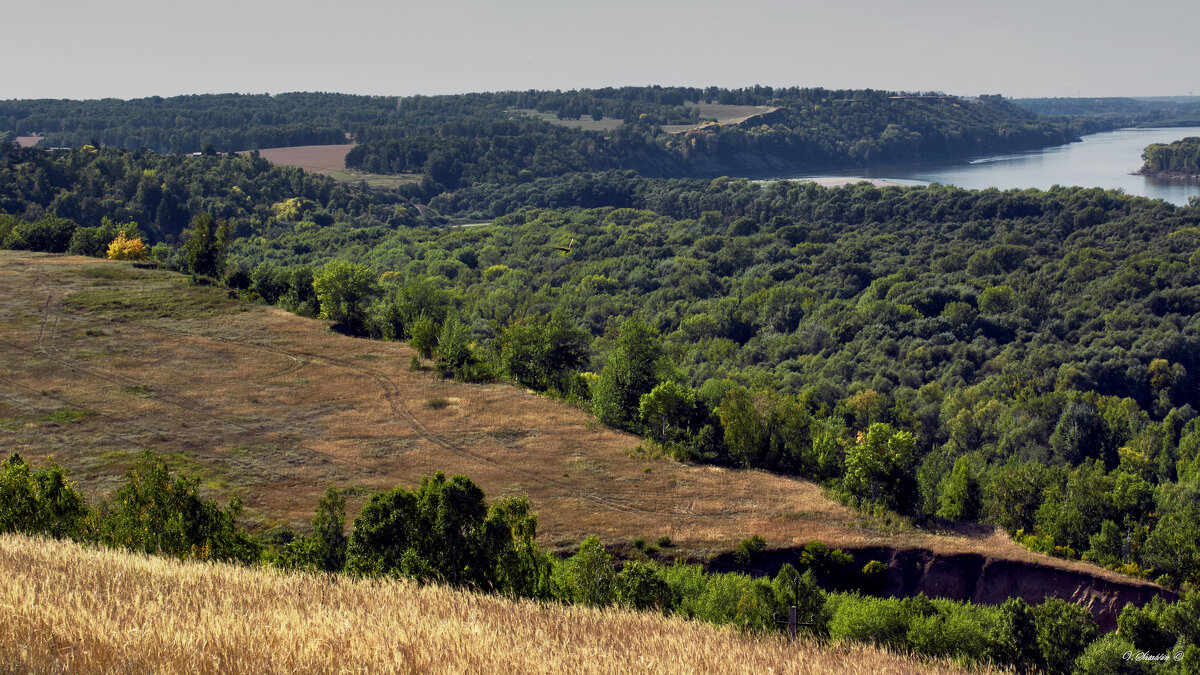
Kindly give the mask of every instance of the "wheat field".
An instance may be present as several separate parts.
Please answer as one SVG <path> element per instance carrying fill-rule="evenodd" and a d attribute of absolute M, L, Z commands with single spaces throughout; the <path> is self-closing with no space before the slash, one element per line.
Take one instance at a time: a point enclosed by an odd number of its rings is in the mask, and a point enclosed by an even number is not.
<path fill-rule="evenodd" d="M 613 673 L 636 672 L 689 673 L 961 673 L 952 663 L 917 661 L 862 645 L 826 646 L 802 640 L 792 645 L 775 636 L 764 637 L 653 614 L 544 605 L 411 583 L 286 574 L 275 570 L 177 561 L 8 534 L 0 537 L 0 672 L 310 673 L 508 673 Z"/>

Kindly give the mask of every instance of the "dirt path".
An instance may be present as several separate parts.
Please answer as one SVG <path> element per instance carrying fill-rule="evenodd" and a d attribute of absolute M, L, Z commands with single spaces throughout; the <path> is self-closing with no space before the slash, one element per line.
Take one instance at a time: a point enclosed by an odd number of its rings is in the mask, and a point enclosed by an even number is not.
<path fill-rule="evenodd" d="M 0 447 L 35 460 L 53 454 L 90 495 L 110 490 L 144 447 L 169 456 L 173 465 L 200 475 L 206 490 L 218 497 L 241 494 L 250 526 L 306 525 L 327 483 L 352 490 L 351 517 L 371 491 L 406 485 L 438 470 L 468 475 L 492 497 L 525 492 L 534 501 L 544 544 L 566 547 L 593 533 L 612 543 L 670 536 L 678 552 L 698 555 L 725 550 L 754 533 L 774 547 L 795 546 L 817 538 L 835 546 L 923 547 L 942 553 L 977 553 L 1000 558 L 1048 562 L 986 527 L 938 535 L 884 526 L 832 501 L 812 482 L 760 472 L 687 465 L 638 453 L 636 437 L 601 427 L 584 412 L 506 384 L 464 385 L 408 368 L 414 353 L 407 345 L 350 338 L 329 331 L 324 324 L 277 309 L 230 300 L 222 289 L 187 287 L 180 276 L 91 259 L 0 251 Z M 1063 567 L 1096 570 L 1087 564 L 1050 561 Z"/>

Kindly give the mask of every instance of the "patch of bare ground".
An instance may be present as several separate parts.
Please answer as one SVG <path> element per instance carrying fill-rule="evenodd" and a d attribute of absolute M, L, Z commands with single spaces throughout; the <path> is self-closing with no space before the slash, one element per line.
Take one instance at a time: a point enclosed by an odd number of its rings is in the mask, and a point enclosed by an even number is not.
<path fill-rule="evenodd" d="M 745 121 L 751 117 L 772 112 L 778 108 L 769 106 L 735 105 L 703 103 L 698 104 L 700 118 L 707 120 L 715 120 L 717 124 L 738 124 Z M 671 133 L 679 133 L 700 128 L 713 122 L 702 122 L 701 124 L 665 125 L 661 128 L 666 132 Z"/>
<path fill-rule="evenodd" d="M 600 426 L 585 412 L 507 384 L 465 385 L 408 369 L 414 351 L 406 344 L 354 339 L 329 331 L 325 323 L 292 315 L 284 310 L 230 300 L 222 289 L 187 286 L 183 276 L 95 259 L 0 251 L 0 448 L 37 460 L 52 454 L 91 495 L 111 488 L 143 447 L 177 458 L 175 463 L 199 474 L 212 497 L 243 496 L 248 526 L 306 525 L 326 484 L 359 488 L 348 509 L 353 518 L 368 491 L 415 485 L 420 476 L 439 471 L 470 476 L 491 496 L 528 493 L 539 515 L 541 541 L 552 548 L 567 548 L 591 533 L 612 544 L 669 536 L 676 546 L 670 552 L 698 557 L 729 550 L 752 533 L 763 536 L 771 547 L 793 547 L 815 539 L 840 547 L 926 548 L 938 554 L 974 553 L 998 559 L 1025 561 L 1128 582 L 1127 578 L 1085 563 L 1048 558 L 1015 544 L 1001 531 L 979 526 L 934 533 L 871 519 L 828 498 L 820 486 L 806 480 L 758 471 L 689 465 L 633 452 L 639 438 Z"/>
<path fill-rule="evenodd" d="M 345 157 L 355 144 L 346 144 L 298 146 L 260 149 L 258 154 L 273 163 L 301 168 L 314 173 L 328 173 L 345 169 Z M 249 154 L 250 151 L 243 151 L 238 154 Z"/>
<path fill-rule="evenodd" d="M 538 604 L 408 582 L 339 578 L 217 564 L 184 563 L 109 550 L 88 549 L 69 543 L 0 535 L 0 612 L 0 670 L 7 672 L 156 672 L 197 673 L 258 672 L 351 673 L 372 672 L 535 673 L 842 673 L 937 674 L 966 672 L 950 662 L 919 660 L 859 644 L 820 644 L 803 638 L 792 644 L 778 636 L 762 636 L 656 614 Z"/>
<path fill-rule="evenodd" d="M 312 173 L 327 175 L 339 181 L 355 183 L 366 182 L 369 187 L 380 190 L 392 190 L 404 183 L 417 182 L 421 179 L 419 174 L 377 174 L 349 169 L 345 165 L 345 157 L 355 144 L 337 144 L 335 145 L 313 145 L 260 149 L 259 153 L 262 157 L 275 164 L 300 168 Z M 242 151 L 237 154 L 247 154 L 251 151 Z"/>

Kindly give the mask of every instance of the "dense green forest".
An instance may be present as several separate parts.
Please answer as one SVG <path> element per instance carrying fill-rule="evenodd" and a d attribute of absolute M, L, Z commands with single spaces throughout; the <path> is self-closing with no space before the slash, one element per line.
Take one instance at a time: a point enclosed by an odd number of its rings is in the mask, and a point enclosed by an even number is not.
<path fill-rule="evenodd" d="M 136 150 L 146 148 L 160 152 L 223 152 L 280 146 L 356 142 L 346 159 L 347 166 L 377 173 L 416 173 L 425 179 L 406 188 L 408 197 L 430 198 L 444 191 L 479 183 L 518 183 L 568 172 L 627 169 L 651 176 L 750 175 L 952 157 L 1037 148 L 1065 143 L 1111 125 L 1085 118 L 1068 121 L 1040 118 L 996 95 L 971 99 L 866 90 L 755 87 L 740 89 L 647 87 L 484 93 L 447 96 L 377 97 L 314 93 L 267 95 L 203 95 L 144 99 L 0 101 L 0 132 L 18 135 L 44 133 L 43 147 L 80 147 L 87 144 Z M 686 132 L 664 133 L 663 125 L 700 123 L 700 102 L 724 105 L 761 106 L 770 110 L 739 123 L 711 124 Z M 577 119 L 618 121 L 606 131 L 586 130 L 570 123 Z"/>
<path fill-rule="evenodd" d="M 802 183 L 647 179 L 621 172 L 571 176 L 519 186 L 506 199 L 500 186 L 474 188 L 444 198 L 446 209 L 506 214 L 488 226 L 461 228 L 429 227 L 414 207 L 245 157 L 178 157 L 86 149 L 70 153 L 8 150 L 0 167 L 0 242 L 9 247 L 101 254 L 137 187 L 160 171 L 192 176 L 185 199 L 192 228 L 152 249 L 155 259 L 196 276 L 219 278 L 248 296 L 334 321 L 342 331 L 410 341 L 446 375 L 469 379 L 504 377 L 588 407 L 609 425 L 636 431 L 681 460 L 757 467 L 808 476 L 862 508 L 892 511 L 922 523 L 941 519 L 994 522 L 1034 549 L 1089 560 L 1174 587 L 1200 584 L 1200 395 L 1197 388 L 1200 293 L 1200 210 L 1098 189 L 967 191 L 951 187 L 826 189 Z M 96 204 L 95 209 L 64 216 L 59 205 Z"/>
<path fill-rule="evenodd" d="M 35 468 L 13 453 L 0 466 L 0 531 L 65 538 L 152 555 L 270 565 L 281 569 L 384 578 L 407 578 L 546 602 L 650 611 L 731 626 L 758 633 L 777 633 L 785 628 L 776 617 L 794 606 L 802 620 L 799 630 L 818 640 L 871 643 L 933 658 L 946 657 L 970 664 L 992 664 L 1022 672 L 1102 674 L 1126 664 L 1123 672 L 1184 674 L 1200 668 L 1200 593 L 1192 591 L 1171 605 L 1159 599 L 1142 608 L 1126 605 L 1118 619 L 1119 632 L 1102 633 L 1086 609 L 1055 598 L 1033 605 L 1016 597 L 995 608 L 919 596 L 904 599 L 872 597 L 871 588 L 885 566 L 874 560 L 858 571 L 846 553 L 812 541 L 771 579 L 737 572 L 712 573 L 695 564 L 658 562 L 673 547 L 669 536 L 635 548 L 626 559 L 618 562 L 597 538 L 589 536 L 572 556 L 560 560 L 541 551 L 536 542 L 538 518 L 527 498 L 513 495 L 488 503 L 482 490 L 465 476 L 428 475 L 412 490 L 402 486 L 373 494 L 347 532 L 344 495 L 331 485 L 318 503 L 308 536 L 281 527 L 254 538 L 236 525 L 240 506 L 235 498 L 224 508 L 200 496 L 198 479 L 172 472 L 162 458 L 147 450 L 109 498 L 92 504 L 78 492 L 62 468 L 48 461 Z M 751 557 L 764 543 L 753 536 L 740 544 L 738 554 Z M 1168 655 L 1168 660 L 1128 663 L 1134 649 L 1149 655 Z M 830 583 L 855 591 L 826 591 Z"/>
<path fill-rule="evenodd" d="M 289 199 L 305 200 L 310 220 L 325 225 L 337 222 L 393 227 L 415 224 L 419 219 L 416 207 L 399 196 L 362 189 L 293 168 L 273 165 L 255 154 L 247 156 L 219 156 L 214 153 L 197 158 L 157 154 L 149 151 L 125 152 L 88 146 L 76 152 L 59 153 L 0 145 L 0 211 L 32 221 L 48 215 L 82 224 L 97 224 L 104 218 L 123 223 L 132 222 L 153 242 L 174 243 L 194 215 L 203 212 L 234 221 L 244 233 L 265 225 L 276 218 L 271 206 Z"/>
<path fill-rule="evenodd" d="M 1167 144 L 1156 143 L 1147 146 L 1143 154 L 1144 164 L 1139 172 L 1145 174 L 1171 174 L 1193 176 L 1200 176 L 1200 137 L 1189 137 Z"/>

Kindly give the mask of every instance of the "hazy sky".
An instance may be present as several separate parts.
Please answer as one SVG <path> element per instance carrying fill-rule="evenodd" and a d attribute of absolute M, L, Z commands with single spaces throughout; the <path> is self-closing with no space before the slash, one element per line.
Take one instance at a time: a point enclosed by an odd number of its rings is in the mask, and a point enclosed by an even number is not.
<path fill-rule="evenodd" d="M 1000 93 L 1009 96 L 1132 96 L 1200 94 L 1200 0 L 1011 0 L 1007 2 L 968 0 L 792 0 L 608 0 L 600 3 L 571 0 L 346 0 L 342 2 L 237 0 L 174 2 L 167 0 L 43 0 L 18 8 L 7 2 L 0 58 L 0 98 L 126 98 L 187 93 L 321 91 L 398 95 L 653 84 L 738 87 L 755 84 L 943 91 L 956 94 Z"/>

